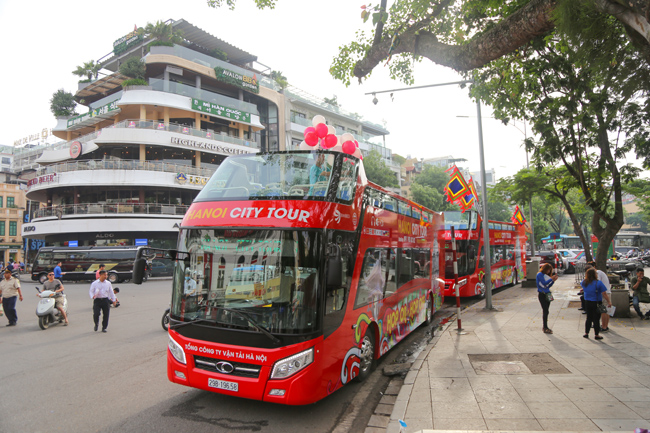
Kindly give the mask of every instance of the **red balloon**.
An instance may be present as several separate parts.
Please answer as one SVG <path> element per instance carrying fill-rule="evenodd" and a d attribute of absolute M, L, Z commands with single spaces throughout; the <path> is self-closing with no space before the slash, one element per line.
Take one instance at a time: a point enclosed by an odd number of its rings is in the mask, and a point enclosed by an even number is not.
<path fill-rule="evenodd" d="M 311 127 L 307 127 L 304 132 L 304 137 L 306 137 L 309 132 L 316 132 L 316 129 L 314 127 L 310 126 Z"/>
<path fill-rule="evenodd" d="M 315 146 L 317 145 L 319 140 L 318 136 L 316 132 L 313 131 L 306 134 L 305 135 L 305 142 L 310 146 Z"/>
<path fill-rule="evenodd" d="M 327 125 L 323 123 L 320 123 L 316 125 L 315 130 L 319 138 L 323 138 L 327 136 L 329 131 Z"/>
<path fill-rule="evenodd" d="M 328 134 L 324 139 L 322 146 L 323 148 L 328 149 L 332 148 L 333 147 L 338 143 L 338 140 L 336 136 L 332 134 Z"/>
<path fill-rule="evenodd" d="M 343 152 L 350 154 L 352 154 L 356 151 L 356 147 L 353 141 L 347 141 L 343 143 L 342 148 Z"/>
<path fill-rule="evenodd" d="M 354 140 L 355 145 L 358 149 L 359 145 L 359 144 L 357 140 Z"/>

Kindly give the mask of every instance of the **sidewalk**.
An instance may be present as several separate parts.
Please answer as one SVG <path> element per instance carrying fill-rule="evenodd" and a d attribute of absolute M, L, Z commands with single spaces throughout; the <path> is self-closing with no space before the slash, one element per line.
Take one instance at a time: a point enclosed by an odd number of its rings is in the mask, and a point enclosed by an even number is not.
<path fill-rule="evenodd" d="M 492 296 L 496 311 L 485 311 L 485 302 L 480 302 L 462 312 L 462 324 L 465 334 L 457 334 L 457 321 L 452 321 L 433 340 L 412 366 L 396 399 L 386 433 L 399 433 L 398 418 L 407 422 L 406 432 L 453 430 L 458 431 L 484 430 L 531 431 L 625 431 L 650 427 L 650 322 L 636 318 L 610 320 L 610 332 L 602 333 L 604 339 L 596 342 L 592 328 L 589 339 L 583 338 L 585 315 L 581 314 L 574 277 L 569 275 L 560 278 L 552 289 L 555 298 L 550 307 L 549 325 L 554 331 L 553 335 L 543 334 L 541 312 L 535 288 L 512 287 Z"/>

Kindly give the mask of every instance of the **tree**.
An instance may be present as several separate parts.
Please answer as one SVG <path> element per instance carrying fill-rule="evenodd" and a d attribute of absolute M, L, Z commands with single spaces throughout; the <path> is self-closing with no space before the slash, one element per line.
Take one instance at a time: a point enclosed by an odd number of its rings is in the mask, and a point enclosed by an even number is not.
<path fill-rule="evenodd" d="M 133 57 L 128 59 L 120 65 L 119 70 L 120 74 L 124 75 L 133 79 L 138 79 L 143 80 L 145 76 L 146 72 L 146 65 L 142 60 L 138 58 Z"/>
<path fill-rule="evenodd" d="M 337 100 L 337 96 L 335 95 L 334 94 L 332 98 L 323 98 L 323 99 L 325 103 L 330 105 L 333 107 L 338 108 L 339 106 L 339 104 Z"/>
<path fill-rule="evenodd" d="M 395 153 L 393 153 L 392 156 L 392 160 L 395 162 L 400 165 L 406 162 L 406 158 L 402 156 Z"/>
<path fill-rule="evenodd" d="M 514 53 L 493 62 L 487 67 L 473 74 L 476 84 L 471 91 L 492 105 L 496 117 L 506 121 L 511 117 L 527 119 L 540 139 L 528 139 L 526 143 L 527 150 L 533 152 L 533 161 L 539 173 L 549 173 L 561 166 L 568 174 L 567 178 L 579 189 L 589 207 L 593 210 L 592 231 L 604 245 L 609 245 L 623 224 L 622 183 L 630 181 L 638 175 L 638 168 L 623 162 L 626 154 L 632 151 L 648 166 L 650 162 L 649 136 L 650 106 L 647 96 L 650 89 L 650 74 L 643 60 L 625 39 L 624 34 L 615 28 L 621 25 L 612 18 L 600 16 L 601 20 L 593 24 L 601 29 L 603 40 L 592 46 L 578 46 L 555 35 L 537 39 Z M 599 267 L 605 266 L 607 248 L 598 249 L 596 260 Z M 609 69 L 597 68 L 609 58 Z M 613 50 L 617 46 L 624 49 Z"/>
<path fill-rule="evenodd" d="M 285 89 L 288 85 L 288 81 L 286 77 L 281 73 L 283 72 L 273 70 L 270 77 L 279 85 L 281 89 Z"/>
<path fill-rule="evenodd" d="M 361 79 L 368 76 L 378 64 L 388 63 L 392 76 L 408 83 L 412 82 L 412 62 L 424 58 L 459 71 L 467 71 L 485 66 L 491 61 L 516 51 L 540 36 L 547 34 L 557 26 L 560 30 L 575 29 L 588 35 L 594 34 L 591 17 L 594 13 L 609 17 L 619 22 L 621 34 L 629 37 L 638 51 L 650 62 L 650 6 L 646 0 L 517 0 L 510 1 L 468 0 L 456 2 L 452 0 L 395 0 L 388 8 L 386 0 L 380 0 L 379 4 L 362 7 L 362 18 L 365 25 L 372 26 L 372 31 L 357 31 L 357 40 L 342 46 L 330 69 L 331 75 L 349 85 L 352 76 Z M 208 6 L 217 8 L 226 5 L 233 10 L 237 0 L 208 0 Z M 258 8 L 274 8 L 277 0 L 254 0 Z"/>
<path fill-rule="evenodd" d="M 448 202 L 444 192 L 446 186 L 450 179 L 449 175 L 444 168 L 427 165 L 423 170 L 413 181 L 411 187 L 411 191 L 414 201 L 429 207 L 433 210 L 440 212 L 445 211 L 459 211 L 458 205 Z M 425 201 L 432 204 L 425 204 Z"/>
<path fill-rule="evenodd" d="M 155 24 L 149 23 L 143 28 L 138 28 L 138 34 L 140 34 L 160 42 L 173 44 L 182 42 L 183 38 L 182 31 L 174 29 L 172 23 L 166 23 L 159 20 Z"/>
<path fill-rule="evenodd" d="M 74 97 L 71 92 L 67 92 L 63 89 L 58 89 L 53 95 L 50 101 L 50 108 L 55 117 L 66 117 L 73 116 L 77 114 L 75 110 L 77 104 L 74 99 Z"/>
<path fill-rule="evenodd" d="M 88 62 L 84 62 L 83 66 L 77 66 L 76 70 L 71 73 L 78 76 L 82 78 L 87 76 L 87 80 L 90 81 L 94 78 L 97 79 L 98 74 L 100 69 L 101 69 L 101 65 L 92 60 Z"/>
<path fill-rule="evenodd" d="M 368 180 L 377 184 L 383 187 L 398 187 L 399 185 L 395 173 L 386 166 L 378 151 L 372 151 L 363 159 L 363 163 Z"/>

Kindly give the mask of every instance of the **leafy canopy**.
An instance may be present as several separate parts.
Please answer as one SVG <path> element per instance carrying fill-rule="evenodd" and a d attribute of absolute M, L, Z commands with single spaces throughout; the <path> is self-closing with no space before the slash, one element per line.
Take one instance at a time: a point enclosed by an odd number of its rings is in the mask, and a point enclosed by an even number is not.
<path fill-rule="evenodd" d="M 363 163 L 368 180 L 383 187 L 398 187 L 399 185 L 395 174 L 389 167 L 387 167 L 379 152 L 373 150 L 363 159 Z"/>
<path fill-rule="evenodd" d="M 67 92 L 63 89 L 60 89 L 55 92 L 50 100 L 50 108 L 55 117 L 66 117 L 73 116 L 77 114 L 75 110 L 77 103 L 75 102 L 73 94 L 69 92 Z"/>

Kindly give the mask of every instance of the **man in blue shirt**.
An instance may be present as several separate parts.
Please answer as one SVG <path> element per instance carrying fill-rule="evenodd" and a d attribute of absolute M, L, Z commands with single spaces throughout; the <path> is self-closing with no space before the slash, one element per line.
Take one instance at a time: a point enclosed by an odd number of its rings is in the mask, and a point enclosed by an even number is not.
<path fill-rule="evenodd" d="M 54 278 L 60 280 L 63 275 L 65 275 L 66 274 L 62 272 L 61 267 L 62 263 L 63 262 L 59 261 L 54 269 Z"/>

